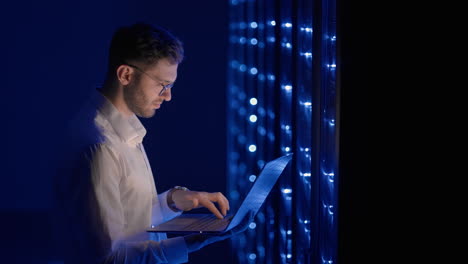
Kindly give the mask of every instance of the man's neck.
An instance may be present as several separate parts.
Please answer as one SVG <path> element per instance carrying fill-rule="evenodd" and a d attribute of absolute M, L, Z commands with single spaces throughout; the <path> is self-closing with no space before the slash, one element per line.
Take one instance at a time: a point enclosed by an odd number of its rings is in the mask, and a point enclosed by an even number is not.
<path fill-rule="evenodd" d="M 114 106 L 125 118 L 130 118 L 133 114 L 133 113 L 128 107 L 125 102 L 123 98 L 123 93 L 122 89 L 119 89 L 111 84 L 107 82 L 106 82 L 100 91 L 102 95 L 106 97 Z"/>

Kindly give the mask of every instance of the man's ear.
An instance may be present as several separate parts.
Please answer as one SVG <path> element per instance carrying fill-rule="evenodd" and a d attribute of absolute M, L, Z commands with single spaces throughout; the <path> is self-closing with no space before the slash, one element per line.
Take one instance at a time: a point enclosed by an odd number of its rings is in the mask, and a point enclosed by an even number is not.
<path fill-rule="evenodd" d="M 131 81 L 133 77 L 133 74 L 134 70 L 130 67 L 126 65 L 121 65 L 117 68 L 116 72 L 118 81 L 123 85 L 128 85 Z"/>

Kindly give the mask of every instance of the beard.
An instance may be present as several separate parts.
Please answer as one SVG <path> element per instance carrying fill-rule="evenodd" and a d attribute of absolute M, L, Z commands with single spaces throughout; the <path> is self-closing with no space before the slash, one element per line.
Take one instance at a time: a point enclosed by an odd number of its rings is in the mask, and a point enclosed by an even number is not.
<path fill-rule="evenodd" d="M 125 102 L 131 111 L 136 115 L 140 117 L 146 118 L 150 118 L 154 116 L 155 110 L 151 106 L 151 101 L 145 94 L 143 90 L 141 85 L 139 85 L 139 78 L 137 78 L 126 86 L 123 92 Z"/>

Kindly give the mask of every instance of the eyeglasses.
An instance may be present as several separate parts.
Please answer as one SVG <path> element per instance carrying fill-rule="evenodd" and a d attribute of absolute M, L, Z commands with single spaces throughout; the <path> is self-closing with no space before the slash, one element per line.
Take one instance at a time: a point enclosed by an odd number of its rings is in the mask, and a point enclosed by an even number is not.
<path fill-rule="evenodd" d="M 134 65 L 128 63 L 124 63 L 124 64 L 136 69 L 141 72 L 148 76 L 148 77 L 156 82 L 157 82 L 164 88 L 160 91 L 159 96 L 160 96 L 168 89 L 173 87 L 174 83 L 172 83 L 165 85 L 159 80 L 156 79 L 138 67 Z"/>

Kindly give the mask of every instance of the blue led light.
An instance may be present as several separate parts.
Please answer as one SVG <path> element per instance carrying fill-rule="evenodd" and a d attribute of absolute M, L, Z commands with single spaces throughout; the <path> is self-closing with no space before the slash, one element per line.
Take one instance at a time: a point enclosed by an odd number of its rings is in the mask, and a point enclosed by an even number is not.
<path fill-rule="evenodd" d="M 256 98 L 251 98 L 249 101 L 251 105 L 257 105 L 258 102 Z"/>
<path fill-rule="evenodd" d="M 301 54 L 301 55 L 307 58 L 312 58 L 312 53 L 310 52 L 304 52 L 302 53 Z"/>
<path fill-rule="evenodd" d="M 272 74 L 268 74 L 267 76 L 268 80 L 273 81 L 275 80 L 275 76 Z"/>
<path fill-rule="evenodd" d="M 245 37 L 241 37 L 240 39 L 239 37 L 239 43 L 244 44 L 246 43 L 247 39 Z"/>
<path fill-rule="evenodd" d="M 256 224 L 257 223 L 253 222 L 249 224 L 249 228 L 251 229 L 255 229 L 256 228 Z"/>
<path fill-rule="evenodd" d="M 262 160 L 258 160 L 257 163 L 257 164 L 260 169 L 264 167 L 265 163 L 266 162 Z"/>
<path fill-rule="evenodd" d="M 291 86 L 293 85 L 283 85 L 282 88 L 286 91 L 291 91 L 293 87 Z"/>
<path fill-rule="evenodd" d="M 284 42 L 283 44 L 282 42 L 282 47 L 289 48 L 289 49 L 292 48 L 292 44 L 288 42 Z"/>
<path fill-rule="evenodd" d="M 302 27 L 301 26 L 300 31 L 308 32 L 306 33 L 312 33 L 313 31 L 314 30 L 310 27 Z"/>
<path fill-rule="evenodd" d="M 255 22 L 251 22 L 250 25 L 251 28 L 257 28 L 258 26 L 259 25 Z"/>
<path fill-rule="evenodd" d="M 274 43 L 276 39 L 274 38 L 276 37 L 270 36 L 272 37 L 268 37 L 267 40 L 269 42 Z"/>
<path fill-rule="evenodd" d="M 255 115 L 250 115 L 249 117 L 249 121 L 253 123 L 255 123 L 257 120 L 257 116 Z"/>
<path fill-rule="evenodd" d="M 241 72 L 245 72 L 247 70 L 247 66 L 245 64 L 241 64 L 239 67 L 239 69 Z"/>
<path fill-rule="evenodd" d="M 251 40 L 250 38 L 250 42 L 252 45 L 256 45 L 258 42 L 258 40 L 256 38 L 252 38 Z"/>
<path fill-rule="evenodd" d="M 286 22 L 288 23 L 283 23 L 283 27 L 290 28 L 292 27 L 292 23 Z"/>
<path fill-rule="evenodd" d="M 249 259 L 251 260 L 255 260 L 256 258 L 256 254 L 252 253 L 250 254 L 249 255 Z"/>
<path fill-rule="evenodd" d="M 292 189 L 288 188 L 283 188 L 282 191 L 284 194 L 288 194 L 292 193 Z"/>
<path fill-rule="evenodd" d="M 264 127 L 260 126 L 257 128 L 258 133 L 263 136 L 266 134 L 266 129 Z"/>
<path fill-rule="evenodd" d="M 257 149 L 256 145 L 251 144 L 250 146 L 249 144 L 248 150 L 251 152 L 255 152 Z"/>
<path fill-rule="evenodd" d="M 257 68 L 253 67 L 250 69 L 250 74 L 254 75 L 258 73 L 258 72 Z"/>
<path fill-rule="evenodd" d="M 256 180 L 256 176 L 255 175 L 251 175 L 250 174 L 249 179 L 250 182 L 254 182 Z"/>
<path fill-rule="evenodd" d="M 277 23 L 273 20 L 272 20 L 268 23 L 272 26 L 275 26 L 276 24 Z"/>

